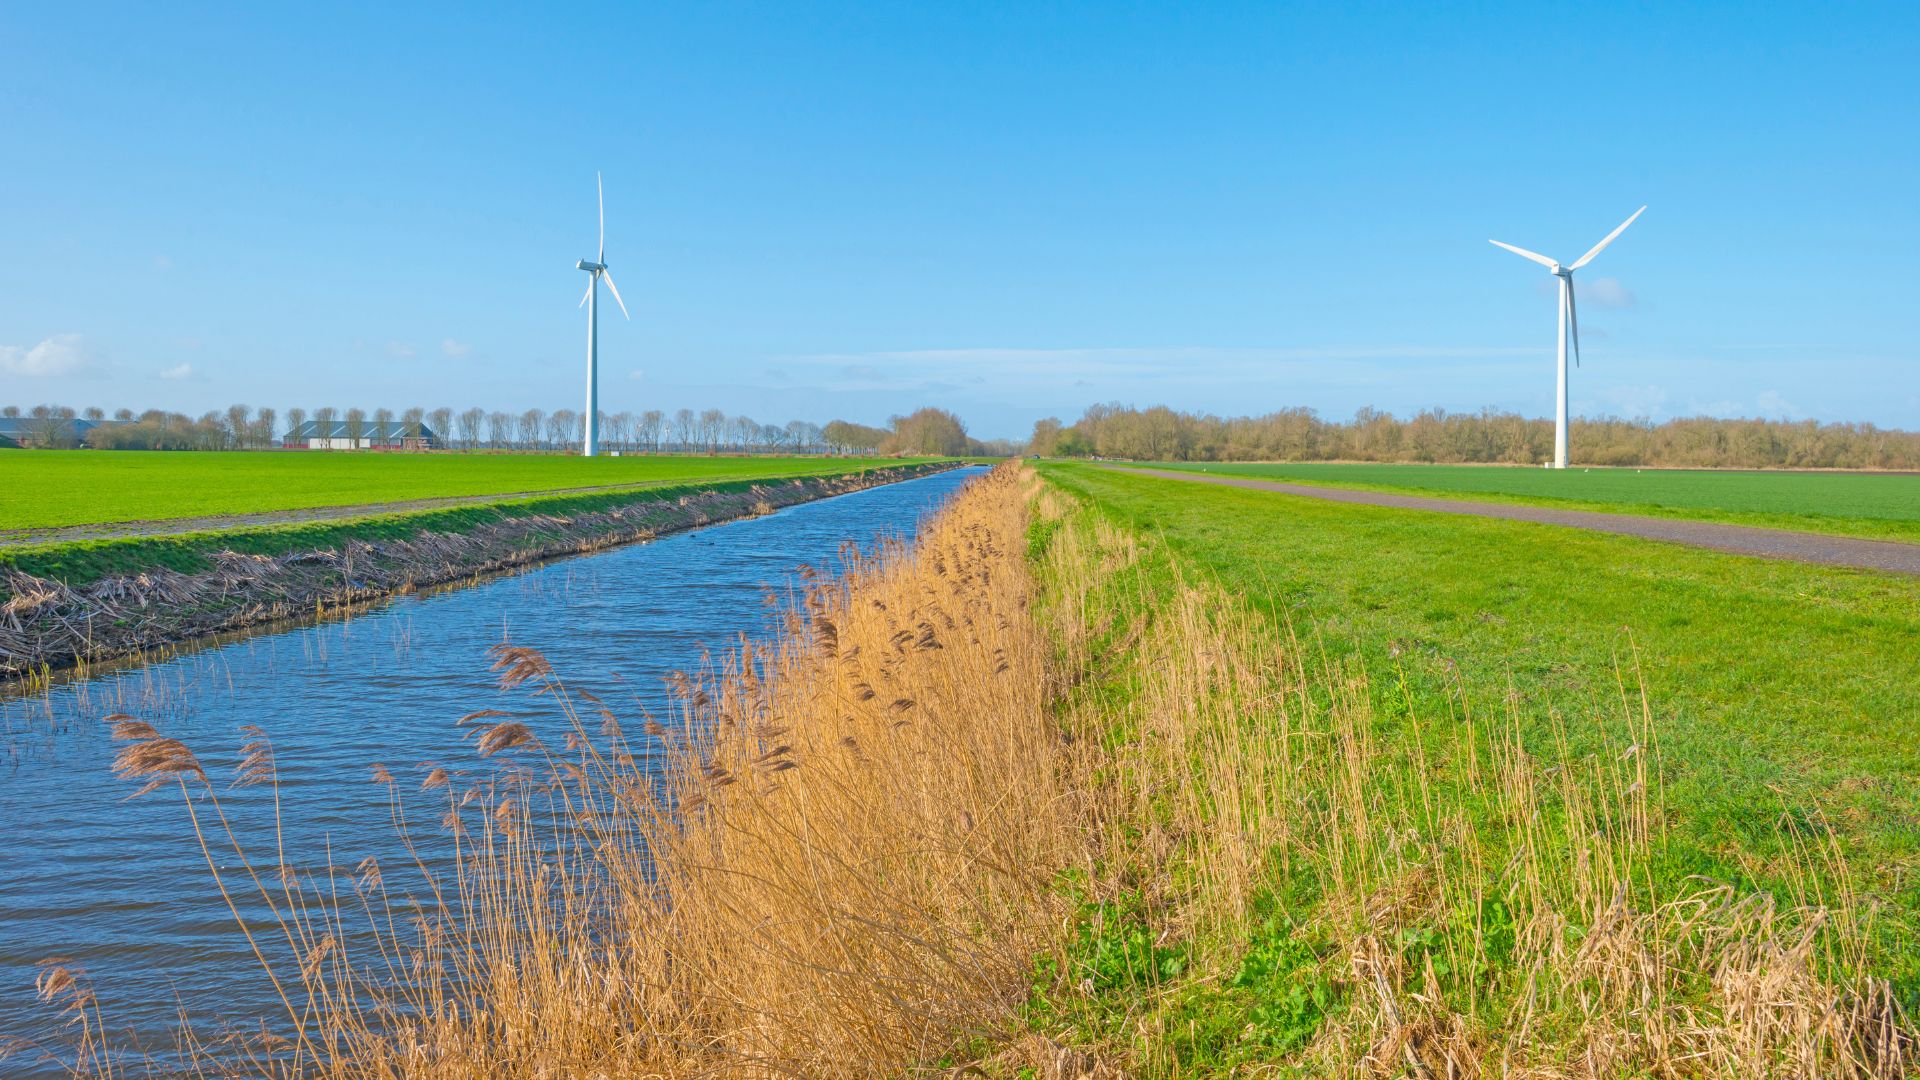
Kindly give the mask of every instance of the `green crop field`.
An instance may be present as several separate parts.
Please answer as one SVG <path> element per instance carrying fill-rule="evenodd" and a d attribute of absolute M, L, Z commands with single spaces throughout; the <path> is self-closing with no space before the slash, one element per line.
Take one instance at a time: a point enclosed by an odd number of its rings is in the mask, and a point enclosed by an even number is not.
<path fill-rule="evenodd" d="M 643 485 L 836 473 L 878 466 L 880 459 L 801 457 L 703 457 L 508 455 L 255 452 L 0 451 L 0 531 L 261 513 L 463 496 L 516 495 L 615 485 Z"/>
<path fill-rule="evenodd" d="M 1339 487 L 1669 517 L 1679 517 L 1879 539 L 1920 541 L 1920 476 L 1888 474 L 1574 468 L 1564 472 L 1535 468 L 1445 465 L 1294 463 L 1154 463 L 1155 468 L 1197 471 Z"/>
<path fill-rule="evenodd" d="M 1651 873 L 1662 890 L 1706 879 L 1772 891 L 1789 905 L 1807 889 L 1826 890 L 1843 867 L 1867 910 L 1879 911 L 1876 968 L 1909 1005 L 1920 1003 L 1920 648 L 1920 579 L 1741 557 L 1562 527 L 1336 503 L 1269 492 L 1187 483 L 1088 465 L 1044 462 L 1042 476 L 1128 532 L 1151 539 L 1172 553 L 1163 595 L 1184 579 L 1216 582 L 1274 622 L 1294 628 L 1312 656 L 1359 667 L 1374 686 L 1391 688 L 1379 708 L 1383 745 L 1400 748 L 1417 736 L 1439 764 L 1421 769 L 1421 784 L 1450 785 L 1462 763 L 1445 764 L 1466 716 L 1515 730 L 1532 751 L 1555 760 L 1617 761 L 1622 714 L 1638 713 L 1642 688 L 1653 718 L 1666 818 Z M 1834 838 L 1826 871 L 1790 880 L 1781 868 L 1807 856 L 1794 839 L 1830 829 Z M 1816 477 L 1765 477 L 1749 488 L 1751 504 L 1819 490 Z M 1660 479 L 1706 502 L 1706 480 L 1682 475 Z M 1504 470 L 1449 470 L 1432 475 L 1505 479 Z M 1425 717 L 1425 733 L 1404 727 L 1407 716 Z M 1891 498 L 1868 494 L 1865 503 L 1886 510 Z"/>

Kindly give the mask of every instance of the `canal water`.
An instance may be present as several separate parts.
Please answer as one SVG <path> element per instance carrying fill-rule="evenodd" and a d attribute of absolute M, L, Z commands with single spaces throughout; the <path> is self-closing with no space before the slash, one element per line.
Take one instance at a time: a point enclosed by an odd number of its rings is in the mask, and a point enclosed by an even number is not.
<path fill-rule="evenodd" d="M 345 619 L 253 637 L 0 702 L 0 1034 L 56 1051 L 72 1042 L 66 1018 L 34 996 L 38 964 L 56 956 L 86 970 L 113 1043 L 127 1053 L 169 1060 L 183 1013 L 203 1035 L 276 1020 L 277 998 L 216 890 L 176 785 L 130 800 L 139 784 L 115 779 L 109 766 L 118 748 L 100 717 L 125 711 L 188 743 L 206 768 L 254 861 L 272 863 L 273 788 L 229 786 L 250 724 L 274 743 L 288 856 L 307 872 L 339 866 L 343 883 L 367 855 L 396 868 L 404 861 L 391 818 L 387 786 L 372 779 L 373 766 L 384 766 L 412 801 L 430 764 L 485 769 L 455 721 L 476 709 L 506 709 L 559 743 L 564 721 L 541 699 L 497 688 L 486 650 L 504 640 L 542 650 L 571 691 L 590 690 L 625 720 L 669 715 L 666 676 L 697 671 L 744 636 L 768 633 L 780 602 L 799 590 L 799 567 L 837 568 L 842 544 L 911 533 L 920 519 L 980 469 L 966 469 L 862 491 L 597 554 L 567 559 L 474 586 L 395 600 Z M 57 1064 L 30 1046 L 0 1060 L 0 1076 L 58 1074 Z M 432 847 L 438 813 L 426 802 L 413 820 L 417 839 Z"/>

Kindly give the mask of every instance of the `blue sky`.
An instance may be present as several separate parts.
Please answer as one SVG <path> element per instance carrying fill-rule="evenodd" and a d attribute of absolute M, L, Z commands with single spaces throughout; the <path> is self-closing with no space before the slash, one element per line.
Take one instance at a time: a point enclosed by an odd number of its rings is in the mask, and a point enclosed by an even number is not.
<path fill-rule="evenodd" d="M 1585 363 L 1572 382 L 1577 413 L 1782 415 L 1920 428 L 1920 209 L 1920 6 L 1436 5 L 700 5 L 493 9 L 262 5 L 177 10 L 15 5 L 0 10 L 0 402 L 204 409 L 251 405 L 578 407 L 585 355 L 577 258 L 592 254 L 594 170 L 606 172 L 610 262 L 634 321 L 603 323 L 602 403 L 609 410 L 717 406 L 764 420 L 882 419 L 925 403 L 957 409 L 979 435 L 1022 435 L 1035 418 L 1110 400 L 1239 414 L 1301 404 L 1341 417 L 1359 407 L 1551 410 L 1554 301 L 1547 273 L 1486 243 L 1491 236 L 1571 260 L 1643 202 L 1649 212 L 1583 274 Z"/>

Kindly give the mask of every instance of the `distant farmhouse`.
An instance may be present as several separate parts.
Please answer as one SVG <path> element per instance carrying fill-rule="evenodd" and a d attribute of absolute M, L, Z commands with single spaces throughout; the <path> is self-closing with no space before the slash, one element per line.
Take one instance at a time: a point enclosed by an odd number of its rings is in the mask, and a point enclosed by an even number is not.
<path fill-rule="evenodd" d="M 335 450 L 377 449 L 384 450 L 421 450 L 438 449 L 443 445 L 440 435 L 424 424 L 395 421 L 390 422 L 333 420 L 329 421 L 307 421 L 288 433 L 281 442 L 284 447 L 290 449 Z"/>
<path fill-rule="evenodd" d="M 0 417 L 0 448 L 74 448 L 84 445 L 88 433 L 96 428 L 123 425 L 125 421 L 48 417 Z"/>

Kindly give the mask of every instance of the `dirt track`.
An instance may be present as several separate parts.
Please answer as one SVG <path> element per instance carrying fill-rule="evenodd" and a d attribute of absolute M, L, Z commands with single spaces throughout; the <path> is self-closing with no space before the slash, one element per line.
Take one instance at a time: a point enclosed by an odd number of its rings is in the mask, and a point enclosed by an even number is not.
<path fill-rule="evenodd" d="M 1466 501 L 1335 488 L 1208 474 L 1132 468 L 1125 470 L 1164 478 L 1275 492 L 1339 502 L 1552 524 L 1685 544 L 1744 555 L 1920 575 L 1920 544 L 1867 540 L 1767 528 L 1579 510 L 1562 510 L 1526 505 Z"/>

